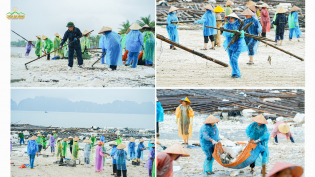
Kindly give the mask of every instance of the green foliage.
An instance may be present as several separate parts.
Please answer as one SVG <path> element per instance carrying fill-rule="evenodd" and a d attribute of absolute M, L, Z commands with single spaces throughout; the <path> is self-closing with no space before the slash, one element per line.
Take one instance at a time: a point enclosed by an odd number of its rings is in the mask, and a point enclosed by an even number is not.
<path fill-rule="evenodd" d="M 93 47 L 98 48 L 99 46 L 99 40 L 101 37 L 101 35 L 98 35 L 94 36 L 90 35 L 89 37 L 90 43 L 90 47 L 93 48 Z"/>
<path fill-rule="evenodd" d="M 137 20 L 137 23 L 141 26 L 148 25 L 150 27 L 154 27 L 155 25 L 155 20 L 150 21 L 152 20 L 151 19 L 150 15 L 146 17 L 141 17 L 140 19 L 142 20 Z"/>
<path fill-rule="evenodd" d="M 11 41 L 11 47 L 26 47 L 27 42 L 24 40 L 20 40 L 16 41 Z M 34 45 L 34 42 L 33 43 Z"/>
<path fill-rule="evenodd" d="M 121 34 L 125 34 L 126 33 L 128 29 L 131 25 L 128 19 L 126 22 L 124 22 L 121 24 L 122 28 L 118 28 L 121 30 L 119 31 Z"/>

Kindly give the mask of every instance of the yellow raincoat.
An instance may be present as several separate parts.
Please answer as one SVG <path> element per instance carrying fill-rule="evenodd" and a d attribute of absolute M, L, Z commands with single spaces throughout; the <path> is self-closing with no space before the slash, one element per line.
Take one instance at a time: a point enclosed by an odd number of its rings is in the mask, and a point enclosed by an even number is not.
<path fill-rule="evenodd" d="M 176 116 L 176 119 L 180 120 L 178 122 L 179 129 L 178 130 L 178 136 L 179 136 L 184 139 L 188 137 L 192 138 L 192 126 L 189 124 L 188 132 L 187 135 L 185 130 L 182 131 L 182 127 L 181 125 L 182 125 L 181 121 L 182 121 L 186 118 L 187 121 L 188 119 L 190 124 L 190 118 L 191 120 L 194 116 L 194 112 L 193 109 L 189 106 L 186 107 L 186 108 L 182 105 L 181 105 L 177 107 L 175 112 Z M 184 108 L 188 111 L 187 112 L 185 115 L 181 115 L 181 109 L 185 109 Z M 183 116 L 187 116 L 188 114 L 188 117 L 183 117 Z M 183 126 L 184 128 L 184 125 Z"/>

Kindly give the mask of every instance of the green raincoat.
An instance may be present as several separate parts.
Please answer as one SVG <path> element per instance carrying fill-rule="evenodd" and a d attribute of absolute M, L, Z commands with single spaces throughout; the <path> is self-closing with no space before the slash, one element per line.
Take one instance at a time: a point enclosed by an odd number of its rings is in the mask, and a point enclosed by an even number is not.
<path fill-rule="evenodd" d="M 155 177 L 155 158 L 153 163 L 152 170 L 152 176 Z"/>
<path fill-rule="evenodd" d="M 62 144 L 62 156 L 66 157 L 67 155 L 67 144 L 69 144 L 65 141 L 63 141 Z"/>
<path fill-rule="evenodd" d="M 36 141 L 38 145 L 39 144 L 43 144 L 43 138 L 39 136 Z"/>
<path fill-rule="evenodd" d="M 122 34 L 121 37 L 122 37 L 121 40 L 121 46 L 123 50 L 125 47 L 125 42 L 127 34 L 126 36 L 126 34 Z"/>
<path fill-rule="evenodd" d="M 54 45 L 52 41 L 50 40 L 52 39 L 47 38 L 45 41 L 45 45 L 44 50 L 48 49 L 47 50 L 46 53 L 50 53 L 54 47 Z"/>
<path fill-rule="evenodd" d="M 96 138 L 92 136 L 91 139 L 91 141 L 94 142 L 90 144 L 93 146 L 95 144 Z"/>
<path fill-rule="evenodd" d="M 41 39 L 39 39 L 36 41 L 35 48 L 35 52 L 36 56 L 41 56 L 42 54 L 43 43 Z"/>
<path fill-rule="evenodd" d="M 119 137 L 120 138 L 114 141 L 117 143 L 117 147 L 120 143 L 121 145 L 122 140 L 122 139 L 123 138 Z"/>
<path fill-rule="evenodd" d="M 68 46 L 65 46 L 66 45 L 68 44 L 67 40 L 64 44 L 65 47 L 62 48 L 63 51 L 62 54 L 61 58 L 68 57 Z"/>
<path fill-rule="evenodd" d="M 73 145 L 72 154 L 72 159 L 78 159 L 79 149 L 79 145 L 77 141 L 75 141 Z"/>
<path fill-rule="evenodd" d="M 61 42 L 61 41 L 60 37 L 55 37 L 54 42 L 54 50 L 58 49 Z M 59 51 L 54 52 L 54 56 L 56 56 L 56 54 L 60 56 L 61 56 L 62 50 L 62 49 L 57 50 Z"/>
<path fill-rule="evenodd" d="M 63 146 L 62 148 L 62 143 L 60 140 L 57 144 L 57 148 L 56 146 L 57 150 L 57 151 L 56 155 L 57 153 L 57 158 L 60 157 L 61 159 L 62 155 L 62 150 Z"/>
<path fill-rule="evenodd" d="M 225 17 L 229 15 L 233 12 L 230 6 L 227 6 L 225 10 Z"/>
<path fill-rule="evenodd" d="M 103 144 L 102 147 L 103 153 L 106 153 L 106 149 Z M 105 166 L 105 156 L 103 156 L 103 166 Z"/>
<path fill-rule="evenodd" d="M 90 48 L 90 44 L 89 37 L 83 36 L 80 40 L 82 53 L 83 55 L 83 51 L 85 54 L 90 54 L 87 52 L 84 52 L 86 46 L 87 49 L 88 48 Z"/>
<path fill-rule="evenodd" d="M 46 149 L 47 141 L 46 137 L 41 138 L 43 139 L 43 149 Z"/>

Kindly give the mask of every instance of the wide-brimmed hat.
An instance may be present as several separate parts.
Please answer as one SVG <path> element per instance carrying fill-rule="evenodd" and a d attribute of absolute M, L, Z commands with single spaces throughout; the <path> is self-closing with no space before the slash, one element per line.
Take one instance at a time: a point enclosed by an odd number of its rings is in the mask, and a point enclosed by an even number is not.
<path fill-rule="evenodd" d="M 140 139 L 140 142 L 144 142 L 145 140 L 144 139 Z"/>
<path fill-rule="evenodd" d="M 113 141 L 109 142 L 109 145 L 117 145 L 117 142 Z"/>
<path fill-rule="evenodd" d="M 40 39 L 41 39 L 41 36 L 39 35 L 35 36 Z"/>
<path fill-rule="evenodd" d="M 42 39 L 45 40 L 47 39 L 47 36 L 43 35 L 42 34 Z M 53 130 L 53 132 L 54 132 L 54 131 Z"/>
<path fill-rule="evenodd" d="M 85 35 L 89 33 L 90 32 L 86 30 L 81 34 L 84 35 Z"/>
<path fill-rule="evenodd" d="M 132 137 L 130 137 L 129 142 L 135 142 L 135 139 Z"/>
<path fill-rule="evenodd" d="M 178 101 L 181 103 L 184 101 L 186 101 L 188 106 L 189 105 L 191 104 L 190 100 L 186 97 Z"/>
<path fill-rule="evenodd" d="M 66 138 L 64 138 L 63 141 L 68 141 L 68 139 Z"/>
<path fill-rule="evenodd" d="M 247 2 L 246 7 L 253 5 L 256 5 L 256 3 L 250 0 L 251 1 Z"/>
<path fill-rule="evenodd" d="M 122 149 L 126 148 L 126 145 L 125 145 L 121 143 L 121 145 L 120 143 L 117 147 L 117 149 Z"/>
<path fill-rule="evenodd" d="M 71 139 L 69 138 L 73 139 L 73 137 L 71 136 L 67 138 Z"/>
<path fill-rule="evenodd" d="M 98 34 L 100 34 L 107 31 L 112 31 L 112 28 L 103 26 L 101 30 L 100 30 Z"/>
<path fill-rule="evenodd" d="M 162 152 L 170 154 L 173 154 L 182 155 L 182 157 L 187 157 L 191 156 L 187 153 L 187 151 L 182 148 L 179 144 L 173 144 L 173 145 L 169 147 L 163 151 Z"/>
<path fill-rule="evenodd" d="M 37 137 L 36 136 L 32 136 L 29 140 L 37 140 Z"/>
<path fill-rule="evenodd" d="M 75 27 L 74 23 L 72 22 L 68 22 L 66 27 Z"/>
<path fill-rule="evenodd" d="M 291 10 L 291 12 L 301 10 L 299 7 L 295 6 L 293 6 Z"/>
<path fill-rule="evenodd" d="M 171 13 L 171 12 L 179 10 L 180 9 L 174 6 L 171 6 L 169 10 L 169 13 Z"/>
<path fill-rule="evenodd" d="M 100 145 L 102 145 L 105 144 L 101 141 L 99 141 L 95 144 Z"/>
<path fill-rule="evenodd" d="M 57 33 L 53 34 L 56 36 L 61 36 Z"/>
<path fill-rule="evenodd" d="M 219 13 L 224 12 L 224 9 L 222 7 L 218 5 L 214 10 L 214 12 Z"/>
<path fill-rule="evenodd" d="M 276 162 L 272 168 L 267 175 L 267 177 L 274 177 L 278 176 L 275 174 L 285 169 L 290 168 L 291 170 L 291 175 L 295 177 L 299 177 L 302 176 L 304 170 L 303 169 L 301 166 L 298 166 L 294 164 L 286 162 Z"/>
<path fill-rule="evenodd" d="M 242 12 L 241 15 L 245 15 L 243 16 L 247 15 L 254 16 L 255 14 L 248 8 Z"/>
<path fill-rule="evenodd" d="M 28 41 L 33 42 L 33 40 L 31 39 Z"/>
<path fill-rule="evenodd" d="M 290 130 L 289 124 L 288 126 L 286 123 L 281 123 L 278 127 L 279 131 L 282 133 L 288 133 Z"/>
<path fill-rule="evenodd" d="M 251 119 L 254 120 L 252 121 L 262 124 L 268 124 L 267 119 L 266 121 L 265 117 L 261 114 Z"/>
<path fill-rule="evenodd" d="M 226 2 L 226 6 L 229 6 L 233 4 L 233 2 L 229 0 Z"/>
<path fill-rule="evenodd" d="M 208 124 L 220 122 L 220 120 L 214 116 L 212 115 L 211 115 L 202 123 L 204 124 Z"/>
<path fill-rule="evenodd" d="M 249 5 L 251 6 L 246 6 L 252 11 L 256 11 L 256 5 Z"/>
<path fill-rule="evenodd" d="M 85 143 L 93 143 L 90 139 L 86 139 L 82 142 Z"/>
<path fill-rule="evenodd" d="M 132 30 L 138 30 L 142 28 L 141 26 L 136 23 L 133 23 L 129 28 Z"/>
<path fill-rule="evenodd" d="M 75 137 L 74 139 L 73 137 L 73 141 L 78 141 L 79 139 L 79 137 Z"/>
<path fill-rule="evenodd" d="M 280 6 L 277 10 L 276 13 L 286 13 L 287 11 L 284 7 Z"/>
<path fill-rule="evenodd" d="M 148 27 L 150 27 L 146 24 L 141 28 Z"/>
<path fill-rule="evenodd" d="M 207 4 L 209 5 L 204 6 L 204 10 L 205 9 L 209 10 L 214 11 L 214 10 L 211 4 Z"/>

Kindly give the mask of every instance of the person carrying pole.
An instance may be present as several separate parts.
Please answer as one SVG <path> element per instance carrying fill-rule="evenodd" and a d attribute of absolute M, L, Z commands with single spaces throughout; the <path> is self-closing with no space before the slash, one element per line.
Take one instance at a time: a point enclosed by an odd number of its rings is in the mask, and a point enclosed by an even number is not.
<path fill-rule="evenodd" d="M 50 60 L 50 54 L 49 54 L 52 50 L 54 47 L 54 45 L 51 39 L 50 40 L 47 36 L 43 35 L 42 38 L 45 42 L 44 52 L 44 56 L 48 55 L 47 56 L 47 60 Z"/>
<path fill-rule="evenodd" d="M 169 37 L 170 40 L 174 42 L 179 43 L 179 39 L 178 30 L 177 32 L 178 25 L 176 25 L 171 22 L 176 21 L 178 22 L 178 16 L 177 18 L 176 13 L 178 9 L 177 7 L 171 6 L 168 13 L 167 20 L 168 25 L 166 27 Z M 172 50 L 176 50 L 175 46 L 170 45 L 170 49 Z"/>
<path fill-rule="evenodd" d="M 82 34 L 79 28 L 75 27 L 74 23 L 73 22 L 69 22 L 66 27 L 68 27 L 68 29 L 65 33 L 60 45 L 61 48 L 67 40 L 72 43 L 68 45 L 69 54 L 68 55 L 68 70 L 71 70 L 73 66 L 73 63 L 74 51 L 76 52 L 78 60 L 78 66 L 79 68 L 83 68 L 83 60 L 82 55 L 80 41 L 77 39 L 79 38 L 83 35 Z"/>
<path fill-rule="evenodd" d="M 43 43 L 40 35 L 36 36 L 37 38 L 37 40 L 35 46 L 35 55 L 39 58 L 42 54 Z"/>
<path fill-rule="evenodd" d="M 26 51 L 25 56 L 29 56 L 30 50 L 31 52 L 32 47 L 33 43 L 32 45 L 33 40 L 32 39 L 28 41 L 26 45 Z"/>

